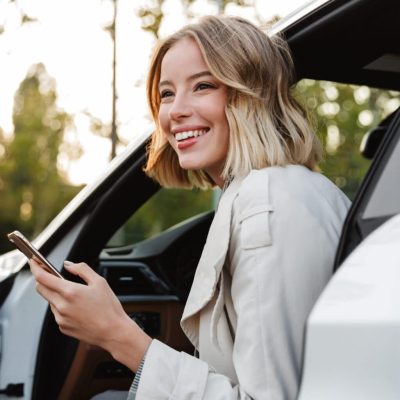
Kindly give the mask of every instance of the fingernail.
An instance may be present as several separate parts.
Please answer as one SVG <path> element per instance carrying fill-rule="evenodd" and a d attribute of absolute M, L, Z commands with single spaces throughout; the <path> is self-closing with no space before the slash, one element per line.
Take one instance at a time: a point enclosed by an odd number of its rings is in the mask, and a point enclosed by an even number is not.
<path fill-rule="evenodd" d="M 73 262 L 66 260 L 64 262 L 65 267 L 66 266 L 70 266 L 74 264 Z"/>

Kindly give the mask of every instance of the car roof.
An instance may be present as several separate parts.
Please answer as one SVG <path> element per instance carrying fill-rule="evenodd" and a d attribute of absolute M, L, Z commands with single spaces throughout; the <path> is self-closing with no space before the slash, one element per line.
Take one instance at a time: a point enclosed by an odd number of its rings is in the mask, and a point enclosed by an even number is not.
<path fill-rule="evenodd" d="M 281 31 L 287 39 L 293 55 L 298 79 L 306 78 L 364 85 L 395 90 L 400 90 L 400 30 L 399 26 L 400 6 L 400 0 L 333 0 L 320 4 L 314 3 L 307 6 L 312 9 L 307 15 L 303 15 L 301 10 L 290 16 L 271 28 L 272 34 Z M 293 22 L 287 24 L 288 19 Z"/>

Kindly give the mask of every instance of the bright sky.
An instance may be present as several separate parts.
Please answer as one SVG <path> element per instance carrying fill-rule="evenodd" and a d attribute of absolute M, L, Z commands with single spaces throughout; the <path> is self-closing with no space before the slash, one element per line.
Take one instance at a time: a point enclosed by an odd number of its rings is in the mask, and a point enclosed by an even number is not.
<path fill-rule="evenodd" d="M 77 138 L 84 148 L 84 155 L 77 161 L 68 164 L 65 157 L 60 156 L 60 166 L 67 171 L 72 184 L 87 183 L 93 180 L 107 164 L 110 151 L 109 140 L 93 135 L 89 128 L 89 119 L 83 114 L 86 110 L 104 122 L 109 124 L 111 117 L 112 43 L 109 35 L 103 29 L 112 19 L 112 0 L 19 0 L 18 5 L 31 17 L 36 18 L 38 22 L 18 27 L 19 14 L 9 0 L 0 0 L 0 25 L 5 25 L 5 31 L 0 37 L 0 127 L 10 136 L 13 130 L 12 119 L 13 97 L 20 83 L 26 75 L 31 65 L 42 62 L 50 75 L 57 81 L 58 107 L 75 116 L 76 132 L 68 132 L 66 140 Z M 150 124 L 144 90 L 144 83 L 150 55 L 154 42 L 152 35 L 143 31 L 140 26 L 141 22 L 136 13 L 140 5 L 149 4 L 151 0 L 118 0 L 117 41 L 117 78 L 119 134 L 126 142 L 139 130 L 146 129 Z M 305 0 L 254 0 L 256 7 L 244 9 L 229 5 L 225 13 L 240 15 L 256 22 L 255 10 L 264 21 L 275 15 L 284 16 L 300 6 Z M 182 10 L 180 0 L 166 0 L 163 9 L 165 16 L 160 32 L 163 37 L 187 23 Z M 206 0 L 196 0 L 192 10 L 196 15 L 217 14 L 217 1 Z"/>

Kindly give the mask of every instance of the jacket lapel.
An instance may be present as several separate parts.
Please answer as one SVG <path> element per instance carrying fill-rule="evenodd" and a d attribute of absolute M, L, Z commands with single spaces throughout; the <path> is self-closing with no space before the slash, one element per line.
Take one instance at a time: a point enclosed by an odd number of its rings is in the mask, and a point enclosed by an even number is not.
<path fill-rule="evenodd" d="M 235 178 L 228 187 L 221 197 L 217 211 L 210 227 L 206 242 L 195 274 L 191 290 L 186 303 L 181 322 L 182 329 L 194 345 L 198 347 L 199 317 L 199 312 L 213 297 L 226 256 L 229 247 L 231 218 L 233 202 L 238 192 L 242 179 Z"/>

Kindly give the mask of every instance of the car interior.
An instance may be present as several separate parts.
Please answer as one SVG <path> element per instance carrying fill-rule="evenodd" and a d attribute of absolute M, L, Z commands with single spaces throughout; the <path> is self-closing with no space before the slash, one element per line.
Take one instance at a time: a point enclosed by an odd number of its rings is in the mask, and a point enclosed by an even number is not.
<path fill-rule="evenodd" d="M 87 219 L 68 256 L 69 260 L 86 262 L 105 278 L 121 301 L 127 313 L 151 335 L 178 350 L 192 353 L 193 349 L 180 328 L 179 322 L 192 280 L 213 216 L 213 210 L 195 216 L 153 237 L 121 246 L 111 247 L 106 246 L 117 230 L 149 199 L 161 188 L 144 174 L 145 150 L 144 145 L 129 161 L 130 165 L 121 167 L 104 184 L 96 195 L 87 201 Z M 398 27 L 398 12 L 393 12 L 392 7 L 400 8 L 391 1 L 343 1 L 340 7 L 327 4 L 323 11 L 326 17 L 320 18 L 321 9 L 290 27 L 285 33 L 294 55 L 298 80 L 305 78 L 366 85 L 400 91 L 400 35 Z M 38 353 L 32 398 L 87 399 L 106 390 L 128 390 L 134 375 L 125 367 L 117 363 L 103 350 L 77 341 L 61 334 L 49 310 L 44 322 Z M 335 271 L 347 256 L 367 235 L 400 210 L 399 194 L 394 194 L 395 172 L 400 168 L 400 110 L 398 110 L 371 132 L 364 148 L 365 155 L 373 160 L 346 219 L 335 263 Z M 64 271 L 67 279 L 77 280 Z M 340 29 L 331 28 L 340 24 Z"/>
<path fill-rule="evenodd" d="M 107 243 L 119 227 L 144 203 L 161 188 L 142 172 L 145 159 L 142 148 L 142 153 L 137 162 L 118 178 L 91 208 L 89 216 L 68 256 L 69 260 L 80 260 L 86 262 L 105 278 L 119 298 L 128 314 L 151 335 L 182 351 L 194 352 L 179 326 L 179 322 L 185 300 L 188 294 L 198 260 L 200 256 L 213 215 L 212 211 L 197 216 L 153 238 L 127 246 L 106 248 Z M 90 398 L 95 394 L 107 389 L 128 389 L 134 374 L 114 360 L 101 349 L 81 343 L 60 333 L 51 312 L 47 312 L 39 352 L 34 394 L 34 398 Z M 77 279 L 64 271 L 65 278 L 77 281 Z M 99 220 L 103 228 L 99 230 Z"/>

